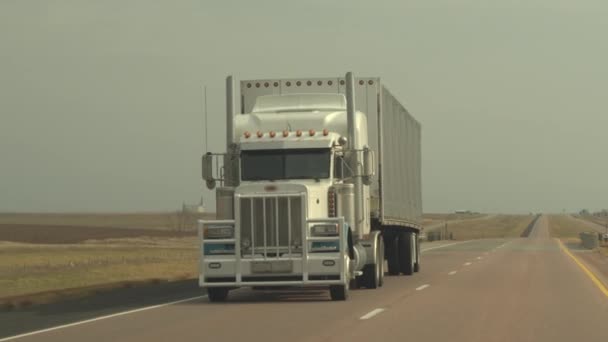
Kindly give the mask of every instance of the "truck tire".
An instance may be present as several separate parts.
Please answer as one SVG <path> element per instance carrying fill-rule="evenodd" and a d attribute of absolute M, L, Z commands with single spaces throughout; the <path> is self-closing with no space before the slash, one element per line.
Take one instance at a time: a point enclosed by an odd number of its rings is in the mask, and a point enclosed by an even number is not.
<path fill-rule="evenodd" d="M 332 301 L 344 301 L 348 299 L 349 295 L 349 286 L 347 285 L 330 285 L 329 289 L 330 291 L 330 296 Z"/>
<path fill-rule="evenodd" d="M 210 302 L 223 302 L 227 299 L 228 295 L 229 289 L 225 287 L 210 287 L 212 288 L 207 288 L 207 292 L 208 296 Z"/>
<path fill-rule="evenodd" d="M 395 235 L 390 235 L 386 237 L 385 242 L 386 252 L 385 250 L 387 260 L 388 268 L 388 275 L 399 275 L 400 271 L 399 262 L 399 253 L 398 234 L 393 234 Z"/>
<path fill-rule="evenodd" d="M 414 237 L 415 235 L 411 232 L 400 232 L 398 240 L 399 241 L 398 245 L 398 249 L 400 272 L 406 275 L 411 275 L 414 273 L 415 261 L 415 252 L 416 254 Z"/>
<path fill-rule="evenodd" d="M 379 255 L 378 258 L 380 267 L 379 274 L 380 278 L 379 279 L 379 286 L 382 287 L 384 283 L 385 262 L 385 251 L 384 240 L 381 236 L 379 241 L 380 245 L 378 247 L 379 251 Z"/>
<path fill-rule="evenodd" d="M 416 250 L 416 257 L 415 261 L 414 270 L 415 272 L 419 272 L 420 270 L 420 253 L 421 255 L 420 247 L 420 243 L 419 234 L 415 234 Z"/>
<path fill-rule="evenodd" d="M 369 289 L 375 289 L 381 286 L 381 282 L 383 281 L 383 265 L 384 261 L 383 246 L 383 242 L 382 238 L 379 238 L 377 244 L 376 254 L 375 258 L 376 260 L 375 264 L 369 264 L 364 266 L 361 284 L 365 287 Z"/>

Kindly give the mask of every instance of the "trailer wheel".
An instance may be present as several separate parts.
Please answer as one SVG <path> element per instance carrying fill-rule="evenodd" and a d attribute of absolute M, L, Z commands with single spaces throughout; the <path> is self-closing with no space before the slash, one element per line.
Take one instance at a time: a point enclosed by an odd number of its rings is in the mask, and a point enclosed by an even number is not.
<path fill-rule="evenodd" d="M 212 288 L 207 288 L 207 292 L 210 302 L 222 302 L 226 300 L 228 296 L 229 289 L 225 287 L 210 287 Z"/>
<path fill-rule="evenodd" d="M 400 272 L 406 275 L 412 275 L 414 272 L 415 262 L 416 246 L 415 248 L 414 234 L 410 232 L 400 232 L 398 240 L 399 249 L 398 249 Z"/>
<path fill-rule="evenodd" d="M 388 275 L 399 275 L 400 271 L 399 262 L 399 251 L 398 234 L 392 234 L 385 237 L 385 242 L 387 263 L 388 265 Z"/>

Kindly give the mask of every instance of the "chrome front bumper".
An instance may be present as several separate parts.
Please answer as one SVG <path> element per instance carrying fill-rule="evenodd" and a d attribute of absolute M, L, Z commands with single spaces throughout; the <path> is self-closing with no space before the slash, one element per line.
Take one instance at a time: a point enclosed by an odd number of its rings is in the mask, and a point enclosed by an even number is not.
<path fill-rule="evenodd" d="M 347 283 L 345 268 L 350 266 L 348 262 L 347 237 L 344 222 L 344 218 L 304 219 L 302 233 L 303 244 L 299 253 L 252 253 L 243 255 L 241 247 L 240 232 L 240 226 L 233 220 L 199 220 L 200 257 L 199 262 L 199 286 L 204 287 L 278 286 L 338 285 Z M 205 239 L 203 231 L 206 225 L 232 225 L 235 231 L 234 238 L 228 239 Z M 339 237 L 312 237 L 309 230 L 314 224 L 336 223 L 341 227 Z M 331 252 L 318 252 L 310 250 L 314 243 L 334 243 L 338 241 L 338 250 Z M 223 245 L 220 255 L 211 255 L 210 251 L 215 249 L 219 245 Z M 269 251 L 273 252 L 277 248 L 269 246 Z"/>

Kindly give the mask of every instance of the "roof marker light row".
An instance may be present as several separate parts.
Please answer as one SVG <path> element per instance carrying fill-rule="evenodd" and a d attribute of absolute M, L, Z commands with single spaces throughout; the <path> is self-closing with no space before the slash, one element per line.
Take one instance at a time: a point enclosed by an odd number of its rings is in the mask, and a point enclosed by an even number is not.
<path fill-rule="evenodd" d="M 276 132 L 271 130 L 268 134 L 270 138 L 274 138 L 276 136 Z M 264 132 L 260 131 L 257 131 L 256 134 L 258 138 L 262 138 L 264 136 Z M 282 133 L 283 137 L 288 137 L 291 133 L 285 129 Z M 251 137 L 251 133 L 249 131 L 245 131 L 243 135 L 247 139 Z M 309 136 L 314 136 L 316 133 L 314 129 L 310 129 L 308 132 Z M 326 127 L 322 132 L 323 136 L 328 136 L 329 132 L 329 131 Z M 302 130 L 297 130 L 295 134 L 298 138 L 302 136 Z"/>
<path fill-rule="evenodd" d="M 263 83 L 257 82 L 254 84 L 248 82 L 246 86 L 247 88 L 251 88 L 253 85 L 257 88 L 263 87 L 267 88 L 272 86 L 268 81 Z M 292 81 L 286 81 L 284 85 L 288 87 L 292 86 Z M 296 81 L 294 86 L 302 86 L 302 81 Z M 323 86 L 324 82 L 320 80 L 315 83 L 319 86 Z M 307 86 L 312 86 L 313 82 L 309 80 L 305 82 Z M 332 80 L 328 80 L 326 85 L 332 86 L 334 82 Z M 272 84 L 273 87 L 278 87 L 280 83 L 275 81 Z M 359 80 L 359 85 L 364 85 L 366 81 L 362 80 Z M 367 80 L 369 85 L 373 85 L 375 81 L 371 80 Z M 345 81 L 340 79 L 340 85 L 344 85 Z"/>

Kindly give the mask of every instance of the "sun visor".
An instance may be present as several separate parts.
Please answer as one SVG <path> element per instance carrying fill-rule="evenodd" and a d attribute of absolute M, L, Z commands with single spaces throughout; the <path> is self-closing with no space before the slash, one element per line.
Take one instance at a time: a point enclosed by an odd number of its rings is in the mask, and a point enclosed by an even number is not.
<path fill-rule="evenodd" d="M 293 112 L 335 111 L 346 111 L 346 97 L 342 94 L 321 94 L 296 94 L 274 95 L 267 95 L 257 97 L 252 113 L 270 113 Z"/>
<path fill-rule="evenodd" d="M 328 138 L 306 138 L 283 140 L 261 141 L 254 141 L 242 138 L 241 137 L 240 144 L 241 151 L 242 150 L 287 149 L 298 149 L 321 148 L 331 148 L 332 140 Z"/>

